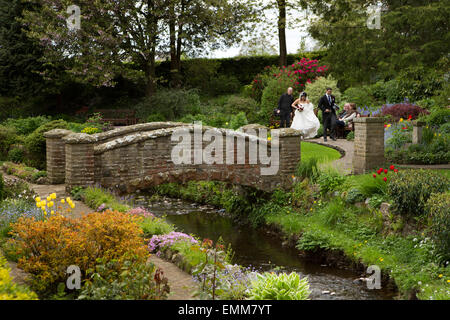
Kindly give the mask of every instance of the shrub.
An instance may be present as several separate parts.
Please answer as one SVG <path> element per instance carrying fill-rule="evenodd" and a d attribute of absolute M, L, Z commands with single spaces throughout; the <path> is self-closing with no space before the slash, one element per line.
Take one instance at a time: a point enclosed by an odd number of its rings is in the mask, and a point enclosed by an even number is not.
<path fill-rule="evenodd" d="M 231 128 L 235 130 L 249 123 L 244 112 L 241 112 L 235 115 L 232 115 L 230 120 L 229 125 Z"/>
<path fill-rule="evenodd" d="M 363 202 L 366 198 L 364 194 L 359 190 L 355 188 L 353 188 L 348 191 L 348 192 L 345 199 L 347 203 L 353 204 L 357 202 Z"/>
<path fill-rule="evenodd" d="M 267 273 L 257 275 L 256 279 L 251 282 L 251 287 L 249 297 L 252 300 L 307 300 L 310 294 L 309 284 L 306 278 L 301 279 L 298 273 L 293 272 L 289 274 L 283 273 L 278 275 L 274 273 Z"/>
<path fill-rule="evenodd" d="M 38 117 L 33 117 L 14 119 L 10 118 L 6 120 L 3 124 L 6 126 L 14 128 L 18 134 L 23 135 L 28 135 L 35 131 L 36 129 L 45 124 L 51 121 L 51 118 L 46 116 L 36 116 Z"/>
<path fill-rule="evenodd" d="M 321 194 L 324 195 L 331 192 L 336 190 L 345 180 L 345 177 L 341 174 L 338 171 L 329 169 L 328 171 L 322 172 L 321 173 L 317 179 L 317 183 L 319 184 Z"/>
<path fill-rule="evenodd" d="M 24 286 L 18 285 L 14 283 L 10 275 L 10 269 L 7 260 L 0 254 L 0 300 L 37 300 L 37 295 Z"/>
<path fill-rule="evenodd" d="M 168 279 L 164 277 L 162 270 L 156 267 L 151 263 L 139 263 L 128 261 L 121 263 L 115 260 L 109 261 L 105 261 L 105 259 L 101 259 L 100 264 L 96 265 L 94 270 L 90 270 L 88 274 L 89 278 L 86 282 L 78 298 L 80 300 L 159 300 L 166 299 L 170 289 L 168 285 Z"/>
<path fill-rule="evenodd" d="M 92 127 L 88 126 L 81 130 L 81 133 L 85 133 L 90 135 L 93 134 L 99 133 L 103 131 L 102 130 L 96 127 Z"/>
<path fill-rule="evenodd" d="M 25 139 L 25 146 L 28 153 L 27 164 L 42 170 L 46 168 L 46 140 L 44 136 L 44 133 L 53 129 L 59 128 L 60 129 L 68 129 L 68 123 L 63 120 L 55 120 L 44 124 L 37 129 Z"/>
<path fill-rule="evenodd" d="M 194 115 L 200 112 L 200 99 L 197 90 L 191 89 L 192 90 L 178 89 L 171 89 L 161 88 L 153 95 L 151 99 L 147 98 L 143 98 L 139 103 L 135 105 L 136 115 L 139 119 L 147 119 L 150 115 L 158 113 L 167 120 L 173 120 L 191 113 Z"/>
<path fill-rule="evenodd" d="M 7 157 L 10 146 L 14 144 L 15 143 L 17 138 L 17 134 L 15 130 L 12 128 L 0 125 L 0 160 L 5 160 Z"/>
<path fill-rule="evenodd" d="M 448 122 L 447 122 L 443 124 L 439 127 L 439 132 L 442 134 L 450 134 L 450 121 Z"/>
<path fill-rule="evenodd" d="M 398 103 L 400 104 L 388 105 L 384 105 L 381 110 L 381 116 L 391 116 L 395 121 L 399 121 L 401 118 L 405 119 L 409 118 L 413 120 L 418 118 L 421 115 L 428 114 L 428 111 L 416 105 L 408 103 Z"/>
<path fill-rule="evenodd" d="M 166 118 L 160 113 L 153 113 L 155 114 L 151 114 L 146 118 L 147 122 L 161 122 L 166 121 Z"/>
<path fill-rule="evenodd" d="M 393 210 L 398 213 L 410 216 L 421 216 L 424 212 L 425 205 L 432 193 L 449 191 L 450 183 L 448 178 L 435 172 L 423 170 L 403 170 L 392 176 L 388 185 L 388 192 L 389 196 L 393 201 Z"/>
<path fill-rule="evenodd" d="M 25 154 L 23 148 L 15 147 L 11 149 L 10 149 L 7 156 L 7 160 L 15 163 L 19 163 L 23 162 Z"/>
<path fill-rule="evenodd" d="M 146 238 L 150 238 L 154 236 L 155 235 L 159 235 L 168 234 L 176 229 L 171 225 L 166 222 L 162 219 L 154 217 L 148 217 L 143 219 L 143 220 L 139 222 L 139 225 L 143 231 L 143 236 Z"/>
<path fill-rule="evenodd" d="M 385 174 L 384 171 L 381 167 L 377 172 L 372 175 L 367 175 L 358 181 L 357 187 L 365 197 L 371 197 L 374 195 L 385 195 L 387 192 L 388 181 L 390 181 L 393 174 L 392 170 Z M 383 181 L 386 177 L 387 181 Z"/>
<path fill-rule="evenodd" d="M 108 192 L 99 188 L 89 187 L 84 190 L 83 195 L 86 203 L 89 207 L 94 208 L 98 208 L 103 205 L 105 209 L 109 208 L 116 211 L 123 212 L 127 212 L 131 209 L 128 205 L 120 203 L 115 196 Z"/>
<path fill-rule="evenodd" d="M 9 237 L 8 233 L 11 229 L 10 225 L 18 221 L 18 219 L 22 217 L 33 218 L 36 220 L 44 220 L 44 215 L 42 210 L 38 209 L 35 204 L 31 196 L 27 195 L 27 193 L 21 193 L 16 195 L 17 199 L 6 199 L 0 203 L 0 237 Z"/>
<path fill-rule="evenodd" d="M 268 120 L 272 113 L 274 108 L 277 108 L 279 99 L 281 95 L 287 91 L 287 89 L 291 84 L 291 80 L 287 76 L 277 79 L 273 79 L 269 81 L 267 85 L 264 89 L 262 93 L 261 101 L 261 105 L 259 113 L 260 118 Z M 294 97 L 296 94 L 294 92 Z"/>
<path fill-rule="evenodd" d="M 427 68 L 422 65 L 414 64 L 414 65 L 401 71 L 396 79 L 398 83 L 398 88 L 399 92 L 403 97 L 408 98 L 412 101 L 416 101 L 432 97 L 434 93 L 437 93 L 442 87 L 442 77 L 439 73 L 435 72 L 430 72 Z"/>
<path fill-rule="evenodd" d="M 221 74 L 214 77 L 206 83 L 209 84 L 208 92 L 212 95 L 220 95 L 234 93 L 238 92 L 241 86 L 239 81 L 236 77 L 232 75 L 227 75 Z"/>
<path fill-rule="evenodd" d="M 2 201 L 6 196 L 6 194 L 4 188 L 4 182 L 2 173 L 0 171 L 0 201 Z"/>
<path fill-rule="evenodd" d="M 334 95 L 336 100 L 337 104 L 341 102 L 341 93 L 337 86 L 337 81 L 330 74 L 327 78 L 323 77 L 318 78 L 318 79 L 311 83 L 307 83 L 305 90 L 308 94 L 308 98 L 316 109 L 319 102 L 319 99 L 325 94 L 327 86 L 333 89 L 332 95 Z"/>
<path fill-rule="evenodd" d="M 199 242 L 191 236 L 184 233 L 173 231 L 167 234 L 157 235 L 152 236 L 148 244 L 148 248 L 150 252 L 156 252 L 163 251 L 169 248 L 173 245 L 178 242 L 187 242 L 191 244 L 196 244 Z"/>
<path fill-rule="evenodd" d="M 348 133 L 346 137 L 346 140 L 351 141 L 353 141 L 355 136 L 354 135 L 354 131 L 352 131 Z"/>
<path fill-rule="evenodd" d="M 431 230 L 433 238 L 437 246 L 437 248 L 441 256 L 441 261 L 448 261 L 450 258 L 450 192 L 444 193 L 435 193 L 431 194 L 425 206 L 426 213 L 431 219 Z"/>
<path fill-rule="evenodd" d="M 209 91 L 210 87 L 209 85 L 211 80 L 216 77 L 218 69 L 220 65 L 218 61 L 207 59 L 199 59 L 194 63 L 189 63 L 185 65 L 185 74 L 189 75 L 186 80 L 186 86 L 193 88 L 197 88 L 204 92 Z"/>
<path fill-rule="evenodd" d="M 258 104 L 255 100 L 251 98 L 247 98 L 234 95 L 231 95 L 227 100 L 224 106 L 224 113 L 231 114 L 237 114 L 241 112 L 244 112 L 246 116 L 250 123 L 252 123 L 256 121 L 257 114 L 258 110 Z"/>
<path fill-rule="evenodd" d="M 42 177 L 47 177 L 47 172 L 45 171 L 40 171 L 33 173 L 31 177 L 32 182 L 37 182 L 38 179 Z"/>
<path fill-rule="evenodd" d="M 122 262 L 129 260 L 145 262 L 147 254 L 141 238 L 142 231 L 136 222 L 136 217 L 115 211 L 107 211 L 103 213 L 92 213 L 84 216 L 79 219 L 68 218 L 61 215 L 54 215 L 45 221 L 37 221 L 31 218 L 20 218 L 17 223 L 12 225 L 12 231 L 13 239 L 8 240 L 22 257 L 19 259 L 18 266 L 32 275 L 32 284 L 36 291 L 47 293 L 54 291 L 58 283 L 65 281 L 67 266 L 76 265 L 81 269 L 83 279 L 85 279 L 87 271 L 97 266 L 97 259 L 104 259 L 108 261 L 116 259 L 120 268 Z"/>
<path fill-rule="evenodd" d="M 438 127 L 446 123 L 450 123 L 450 109 L 448 108 L 441 108 L 437 109 L 432 109 L 430 114 L 424 118 L 428 125 Z"/>

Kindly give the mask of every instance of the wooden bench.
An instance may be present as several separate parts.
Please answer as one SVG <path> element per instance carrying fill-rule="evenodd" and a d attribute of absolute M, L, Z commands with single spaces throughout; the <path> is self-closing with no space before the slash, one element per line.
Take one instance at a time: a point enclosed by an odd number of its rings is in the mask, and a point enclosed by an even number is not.
<path fill-rule="evenodd" d="M 136 116 L 136 111 L 131 109 L 101 109 L 94 111 L 101 114 L 102 116 L 102 122 L 108 122 L 112 124 L 113 125 L 132 125 L 136 124 L 138 120 Z"/>

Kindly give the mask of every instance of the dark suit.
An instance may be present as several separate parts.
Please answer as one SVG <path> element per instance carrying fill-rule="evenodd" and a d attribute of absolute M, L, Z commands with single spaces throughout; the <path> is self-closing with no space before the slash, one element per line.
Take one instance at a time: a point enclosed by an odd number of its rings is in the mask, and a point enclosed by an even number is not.
<path fill-rule="evenodd" d="M 335 98 L 332 94 L 329 99 L 327 95 L 325 95 L 320 98 L 318 106 L 319 108 L 322 112 L 323 123 L 324 135 L 324 139 L 328 138 L 327 137 L 327 130 L 329 127 L 330 131 L 330 136 L 331 138 L 335 138 L 336 134 L 335 127 L 336 129 L 336 113 L 334 107 L 333 107 L 335 103 Z M 326 109 L 330 110 L 329 112 L 325 112 Z"/>
<path fill-rule="evenodd" d="M 292 95 L 288 95 L 287 93 L 284 93 L 280 98 L 278 102 L 278 108 L 280 111 L 280 126 L 281 128 L 285 128 L 290 126 L 290 115 L 292 111 L 292 104 L 294 101 L 294 99 Z"/>

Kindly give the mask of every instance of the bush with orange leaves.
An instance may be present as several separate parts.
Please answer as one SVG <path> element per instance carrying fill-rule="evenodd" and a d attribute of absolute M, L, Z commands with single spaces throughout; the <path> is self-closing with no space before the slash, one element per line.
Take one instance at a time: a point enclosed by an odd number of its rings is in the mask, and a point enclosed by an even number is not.
<path fill-rule="evenodd" d="M 54 293 L 59 283 L 65 283 L 67 276 L 66 272 L 69 265 L 76 265 L 81 269 L 82 279 L 85 279 L 86 271 L 95 267 L 98 259 L 111 260 L 145 262 L 148 255 L 143 241 L 141 228 L 137 225 L 138 217 L 128 214 L 117 212 L 106 211 L 101 213 L 92 213 L 77 219 L 56 215 L 44 221 L 37 221 L 32 218 L 21 218 L 12 227 L 12 237 L 10 245 L 16 249 L 19 256 L 18 267 L 32 275 L 32 286 L 38 293 L 45 294 Z"/>

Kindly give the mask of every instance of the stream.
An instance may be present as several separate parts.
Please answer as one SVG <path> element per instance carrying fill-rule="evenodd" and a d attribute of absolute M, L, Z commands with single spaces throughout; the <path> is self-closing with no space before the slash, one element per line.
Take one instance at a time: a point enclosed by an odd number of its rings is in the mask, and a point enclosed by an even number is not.
<path fill-rule="evenodd" d="M 393 299 L 394 293 L 388 290 L 368 290 L 366 284 L 360 284 L 353 282 L 362 275 L 353 271 L 340 269 L 326 265 L 322 265 L 302 259 L 296 249 L 283 247 L 279 239 L 260 230 L 247 226 L 236 225 L 231 218 L 225 216 L 222 210 L 206 205 L 201 205 L 177 199 L 165 198 L 159 201 L 150 201 L 150 195 L 141 194 L 134 199 L 135 206 L 145 207 L 158 217 L 164 216 L 167 221 L 176 226 L 177 230 L 188 234 L 192 234 L 215 241 L 221 236 L 227 245 L 231 244 L 234 254 L 233 263 L 263 271 L 269 271 L 276 268 L 288 272 L 296 272 L 309 280 L 311 292 L 310 298 L 314 300 L 372 300 Z"/>

